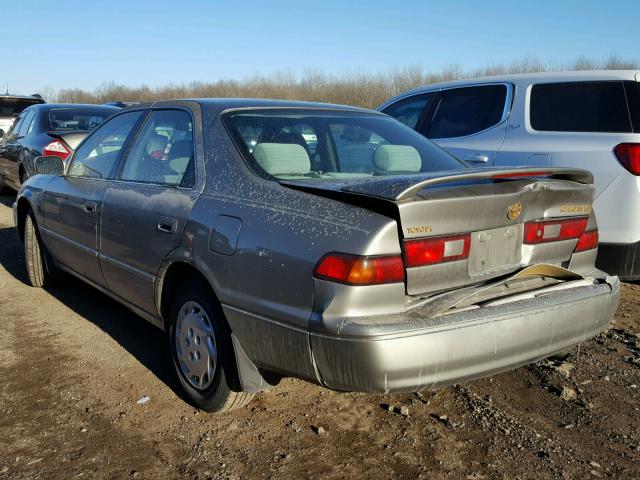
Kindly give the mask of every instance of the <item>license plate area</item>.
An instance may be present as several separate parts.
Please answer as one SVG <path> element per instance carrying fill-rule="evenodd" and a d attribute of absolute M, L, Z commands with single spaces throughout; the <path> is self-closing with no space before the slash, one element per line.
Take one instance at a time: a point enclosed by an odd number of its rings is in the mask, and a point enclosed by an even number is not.
<path fill-rule="evenodd" d="M 497 274 L 503 271 L 519 266 L 521 259 L 522 231 L 523 226 L 520 224 L 500 228 L 476 232 L 471 233 L 471 241 L 470 256 L 468 264 L 469 274 L 472 277 L 483 276 L 491 274 Z"/>

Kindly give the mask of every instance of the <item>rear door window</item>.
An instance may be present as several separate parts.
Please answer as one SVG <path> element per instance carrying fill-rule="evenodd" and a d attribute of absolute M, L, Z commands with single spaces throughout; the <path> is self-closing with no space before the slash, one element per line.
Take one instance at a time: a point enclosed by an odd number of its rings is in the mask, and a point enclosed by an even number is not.
<path fill-rule="evenodd" d="M 624 87 L 622 81 L 601 81 L 599 82 L 577 82 L 542 84 L 534 85 L 531 90 L 530 111 L 530 121 L 532 129 L 540 131 L 573 132 L 631 132 L 631 126 L 626 104 Z"/>
<path fill-rule="evenodd" d="M 635 81 L 627 81 L 624 82 L 627 99 L 634 133 L 640 133 L 640 84 Z"/>
<path fill-rule="evenodd" d="M 34 122 L 35 113 L 32 109 L 31 111 L 26 112 L 24 119 L 19 127 L 19 129 L 16 134 L 23 137 L 32 131 L 32 126 Z"/>
<path fill-rule="evenodd" d="M 441 99 L 427 132 L 428 138 L 436 139 L 455 138 L 474 134 L 494 126 L 501 122 L 505 108 L 507 96 L 507 85 L 484 85 L 480 86 L 450 89 L 441 92 Z"/>
<path fill-rule="evenodd" d="M 423 113 L 432 103 L 437 96 L 437 92 L 432 92 L 413 96 L 401 100 L 385 108 L 383 112 L 395 118 L 402 123 L 413 129 L 417 128 L 420 119 Z"/>
<path fill-rule="evenodd" d="M 127 156 L 121 175 L 122 180 L 171 186 L 193 187 L 195 178 L 193 132 L 193 122 L 190 114 L 180 110 L 159 110 L 151 113 L 142 128 Z"/>

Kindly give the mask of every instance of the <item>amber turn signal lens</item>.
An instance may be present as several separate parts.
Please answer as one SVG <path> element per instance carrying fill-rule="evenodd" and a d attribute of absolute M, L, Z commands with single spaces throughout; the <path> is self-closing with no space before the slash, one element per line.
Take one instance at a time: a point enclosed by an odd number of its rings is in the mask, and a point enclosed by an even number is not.
<path fill-rule="evenodd" d="M 314 271 L 314 277 L 322 279 L 352 285 L 371 285 L 404 282 L 404 265 L 400 256 L 378 256 L 372 257 L 360 256 L 338 253 L 331 253 L 324 256 L 318 263 Z"/>

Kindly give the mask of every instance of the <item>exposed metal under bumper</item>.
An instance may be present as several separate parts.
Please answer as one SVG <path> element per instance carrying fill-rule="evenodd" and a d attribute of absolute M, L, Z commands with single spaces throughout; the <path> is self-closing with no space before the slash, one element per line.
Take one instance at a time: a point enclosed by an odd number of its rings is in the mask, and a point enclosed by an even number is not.
<path fill-rule="evenodd" d="M 315 364 L 324 385 L 335 390 L 375 392 L 406 392 L 458 383 L 494 374 L 533 362 L 578 344 L 596 335 L 607 328 L 618 304 L 620 285 L 617 277 L 605 277 L 594 279 L 593 284 L 578 283 L 576 288 L 565 288 L 509 303 L 483 307 L 430 319 L 415 320 L 415 313 L 403 324 L 399 324 L 396 316 L 389 316 L 389 323 L 380 318 L 368 324 L 366 319 L 345 323 L 338 333 L 311 333 L 310 340 Z M 391 332 L 390 323 L 397 326 L 396 334 Z"/>

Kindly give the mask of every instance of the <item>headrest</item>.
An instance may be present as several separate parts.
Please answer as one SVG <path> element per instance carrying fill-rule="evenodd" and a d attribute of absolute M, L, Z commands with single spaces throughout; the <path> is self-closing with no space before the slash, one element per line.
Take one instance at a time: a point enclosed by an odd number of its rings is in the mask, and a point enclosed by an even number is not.
<path fill-rule="evenodd" d="M 164 153 L 168 139 L 164 135 L 154 134 L 148 139 L 146 149 L 148 154 L 152 154 L 155 152 L 160 152 Z"/>
<path fill-rule="evenodd" d="M 405 145 L 380 145 L 376 150 L 373 158 L 374 166 L 381 171 L 390 172 L 410 172 L 412 173 L 421 171 L 422 163 L 419 152 L 414 147 Z"/>
<path fill-rule="evenodd" d="M 267 143 L 259 143 L 254 147 L 253 156 L 259 165 L 268 173 L 273 176 L 288 175 L 300 175 L 309 173 L 311 168 L 309 156 L 303 147 L 297 144 Z"/>
<path fill-rule="evenodd" d="M 193 144 L 191 140 L 180 140 L 173 143 L 167 157 L 171 160 L 182 157 L 188 157 L 190 158 L 193 154 Z"/>

